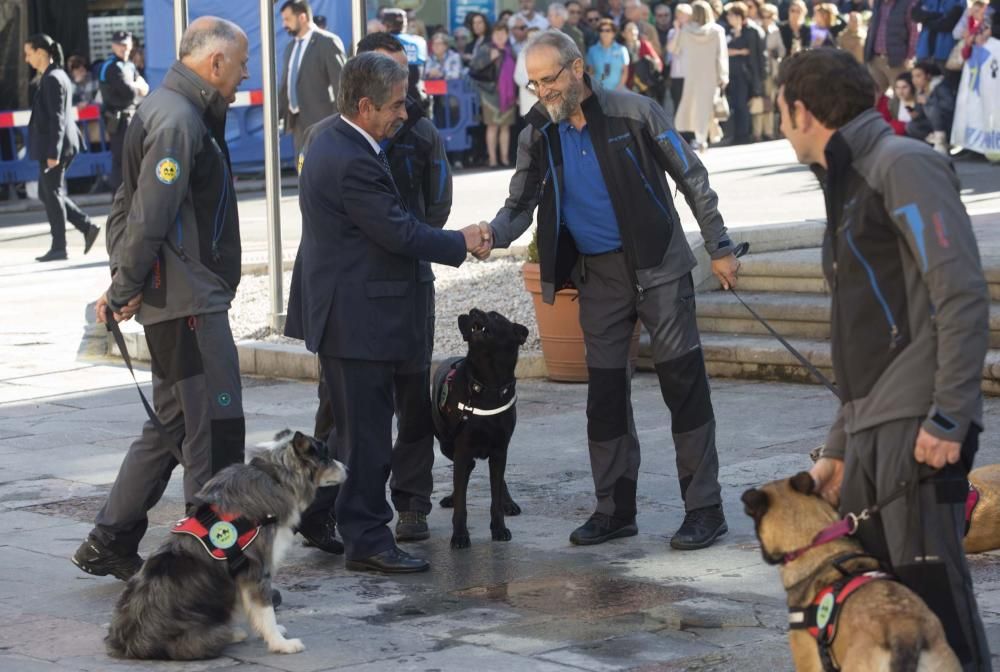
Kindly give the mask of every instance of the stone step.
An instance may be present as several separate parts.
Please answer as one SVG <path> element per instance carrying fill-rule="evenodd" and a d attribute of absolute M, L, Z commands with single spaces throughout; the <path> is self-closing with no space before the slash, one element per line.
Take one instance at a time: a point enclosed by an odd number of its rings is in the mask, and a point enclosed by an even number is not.
<path fill-rule="evenodd" d="M 768 336 L 702 333 L 701 337 L 708 373 L 715 377 L 810 383 L 818 384 L 804 367 L 774 337 Z M 789 342 L 811 363 L 832 381 L 833 376 L 829 342 L 824 340 L 799 338 L 787 338 Z M 982 388 L 987 395 L 1000 396 L 1000 349 L 993 348 L 987 352 L 982 373 Z M 643 330 L 640 341 L 639 366 L 641 370 L 653 371 L 648 332 Z"/>
<path fill-rule="evenodd" d="M 751 253 L 741 259 L 739 288 L 745 291 L 765 291 L 807 293 L 829 293 L 821 269 L 822 260 L 821 249 L 817 247 L 774 252 Z M 1000 264 L 994 255 L 984 257 L 984 271 L 989 287 L 991 299 L 1000 302 Z"/>
<path fill-rule="evenodd" d="M 824 294 L 789 292 L 740 291 L 740 297 L 785 338 L 830 339 L 830 296 Z M 698 323 L 701 333 L 728 333 L 752 335 L 769 335 L 767 329 L 729 292 L 716 291 L 699 294 L 696 301 Z M 1000 348 L 1000 304 L 990 303 L 990 348 Z"/>

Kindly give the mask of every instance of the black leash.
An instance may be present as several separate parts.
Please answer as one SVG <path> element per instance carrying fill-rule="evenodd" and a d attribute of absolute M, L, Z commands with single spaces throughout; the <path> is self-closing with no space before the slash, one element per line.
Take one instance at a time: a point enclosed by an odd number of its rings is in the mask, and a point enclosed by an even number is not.
<path fill-rule="evenodd" d="M 131 374 L 135 385 L 150 422 L 155 426 L 164 442 L 169 446 L 179 464 L 184 464 L 181 447 L 170 435 L 168 431 L 157 416 L 152 406 L 143 392 L 137 380 L 130 355 L 127 348 L 123 335 L 110 307 L 106 307 L 105 324 L 108 331 L 112 333 L 119 351 Z"/>
<path fill-rule="evenodd" d="M 785 347 L 816 380 L 822 384 L 838 398 L 842 400 L 840 393 L 835 384 L 831 381 L 814 365 L 782 336 L 763 318 L 749 305 L 745 302 L 732 286 L 728 289 L 746 309 Z M 734 254 L 738 259 L 749 251 L 750 246 L 748 242 L 744 242 L 735 247 Z"/>

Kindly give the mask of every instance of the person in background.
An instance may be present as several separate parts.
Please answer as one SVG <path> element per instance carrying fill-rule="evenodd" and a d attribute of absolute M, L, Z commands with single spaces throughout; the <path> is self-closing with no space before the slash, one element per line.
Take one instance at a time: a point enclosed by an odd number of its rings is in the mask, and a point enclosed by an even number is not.
<path fill-rule="evenodd" d="M 562 31 L 570 37 L 577 45 L 581 52 L 585 49 L 585 43 L 583 33 L 576 26 L 572 25 L 568 22 L 569 14 L 567 7 L 560 2 L 554 2 L 548 6 L 547 17 L 551 28 Z"/>
<path fill-rule="evenodd" d="M 810 27 L 805 22 L 808 12 L 805 2 L 801 0 L 791 0 L 788 6 L 787 21 L 780 23 L 779 27 L 786 54 L 791 55 L 810 47 L 812 38 Z"/>
<path fill-rule="evenodd" d="M 912 13 L 920 0 L 874 0 L 865 47 L 865 62 L 870 71 L 881 71 L 885 81 L 893 82 L 899 73 L 910 69 L 916 52 L 919 26 Z"/>
<path fill-rule="evenodd" d="M 533 27 L 539 30 L 545 30 L 549 28 L 549 20 L 535 9 L 536 4 L 535 0 L 519 0 L 518 4 L 521 10 L 514 15 L 524 20 L 526 26 L 525 31 Z"/>
<path fill-rule="evenodd" d="M 62 69 L 63 57 L 61 46 L 46 34 L 36 34 L 29 37 L 24 45 L 25 62 L 38 73 L 39 82 L 34 94 L 28 128 L 29 159 L 37 161 L 39 170 L 38 185 L 39 198 L 43 203 L 50 226 L 51 237 L 50 250 L 35 259 L 40 262 L 67 260 L 66 239 L 66 219 L 84 235 L 84 254 L 90 251 L 101 229 L 67 196 L 64 179 L 65 173 L 80 149 L 81 139 L 73 118 L 72 87 L 68 74 Z"/>
<path fill-rule="evenodd" d="M 464 26 L 459 26 L 453 31 L 454 45 L 454 50 L 459 54 L 464 70 L 469 60 L 471 60 L 471 55 L 467 54 L 468 48 L 473 41 L 471 32 Z"/>
<path fill-rule="evenodd" d="M 366 34 L 370 34 L 380 32 L 387 32 L 386 26 L 381 20 L 377 18 L 369 19 L 366 25 Z"/>
<path fill-rule="evenodd" d="M 130 31 L 116 31 L 112 38 L 112 54 L 100 67 L 98 79 L 103 108 L 102 113 L 109 138 L 112 158 L 112 168 L 108 183 L 113 193 L 122 183 L 122 154 L 125 135 L 131 118 L 135 113 L 139 99 L 149 93 L 149 87 L 145 80 L 139 75 L 134 63 L 130 61 L 133 44 L 133 37 Z"/>
<path fill-rule="evenodd" d="M 946 63 L 956 41 L 952 34 L 967 6 L 967 0 L 922 0 L 913 10 L 913 17 L 922 24 L 915 57 L 918 61 L 931 59 L 941 64 Z"/>
<path fill-rule="evenodd" d="M 640 0 L 626 0 L 624 5 L 625 13 L 625 20 L 620 24 L 622 30 L 627 22 L 631 22 L 635 24 L 643 38 L 656 50 L 658 56 L 662 55 L 659 38 L 655 27 L 649 21 L 649 7 Z"/>
<path fill-rule="evenodd" d="M 469 30 L 472 37 L 472 41 L 468 43 L 462 56 L 467 67 L 470 64 L 476 51 L 484 44 L 490 40 L 491 28 L 490 24 L 486 16 L 479 12 L 470 12 L 465 19 L 465 27 Z"/>
<path fill-rule="evenodd" d="M 625 90 L 628 76 L 628 67 L 630 60 L 629 53 L 626 47 L 616 41 L 617 30 L 613 21 L 609 17 L 600 21 L 598 25 L 599 42 L 589 49 L 586 56 L 587 70 L 598 84 L 603 88 L 610 90 Z"/>
<path fill-rule="evenodd" d="M 945 155 L 949 154 L 949 138 L 955 114 L 956 92 L 949 80 L 942 75 L 941 71 L 933 61 L 924 61 L 916 63 L 910 73 L 917 103 L 911 113 L 911 119 L 906 128 L 906 134 L 917 139 L 925 140 L 932 145 L 937 152 Z"/>
<path fill-rule="evenodd" d="M 617 31 L 625 20 L 624 0 L 606 0 L 606 7 L 605 16 L 611 19 Z"/>
<path fill-rule="evenodd" d="M 518 56 L 515 69 L 514 80 L 518 87 L 518 110 L 519 116 L 523 118 L 529 113 L 531 109 L 538 101 L 538 97 L 532 92 L 528 86 L 528 78 L 526 66 L 526 53 L 523 49 Z M 529 40 L 540 31 L 534 27 L 529 29 Z M 551 29 L 559 30 L 559 27 L 550 23 Z"/>
<path fill-rule="evenodd" d="M 976 0 L 967 7 L 952 31 L 954 40 L 963 42 L 962 55 L 963 60 L 968 60 L 971 54 L 975 39 L 985 19 L 987 3 L 982 0 Z"/>
<path fill-rule="evenodd" d="M 409 19 L 406 30 L 406 34 L 419 37 L 426 41 L 428 37 L 428 33 L 426 25 L 421 19 Z"/>
<path fill-rule="evenodd" d="M 837 37 L 846 29 L 847 25 L 840 16 L 838 8 L 834 3 L 818 3 L 814 8 L 814 19 L 811 28 L 811 44 L 812 48 L 823 47 L 837 47 Z"/>
<path fill-rule="evenodd" d="M 671 27 L 667 35 L 666 50 L 669 60 L 669 89 L 667 93 L 672 118 L 675 118 L 680 105 L 684 86 L 686 68 L 685 53 L 678 48 L 678 41 L 685 26 L 690 20 L 692 16 L 692 6 L 685 1 L 676 5 Z M 686 138 L 689 142 L 693 141 L 693 136 L 689 132 Z M 665 96 L 664 108 L 669 107 Z M 662 10 L 658 6 L 657 11 L 663 14 Z"/>
<path fill-rule="evenodd" d="M 729 61 L 725 32 L 719 24 L 709 4 L 704 0 L 696 0 L 692 4 L 692 17 L 681 30 L 674 46 L 674 55 L 683 58 L 685 66 L 683 90 L 675 120 L 676 130 L 694 134 L 693 147 L 702 151 L 707 149 L 710 130 L 715 122 L 714 99 L 729 84 Z"/>
<path fill-rule="evenodd" d="M 630 62 L 628 68 L 629 72 L 626 87 L 632 91 L 653 98 L 658 102 L 662 100 L 664 88 L 664 70 L 663 63 L 655 48 L 641 33 L 638 27 L 633 21 L 628 21 L 622 30 L 622 34 L 626 47 L 629 51 Z"/>
<path fill-rule="evenodd" d="M 145 50 L 143 46 L 137 42 L 131 54 L 131 59 L 139 76 L 145 79 Z"/>
<path fill-rule="evenodd" d="M 326 30 L 327 28 L 327 19 L 325 15 L 314 15 L 314 22 L 319 29 Z"/>
<path fill-rule="evenodd" d="M 517 95 L 514 73 L 516 66 L 516 57 L 510 44 L 507 25 L 499 22 L 492 27 L 490 41 L 481 45 L 477 51 L 470 66 L 470 75 L 479 89 L 483 122 L 486 127 L 486 145 L 488 156 L 488 167 L 493 168 L 510 167 L 510 129 L 515 119 Z"/>
<path fill-rule="evenodd" d="M 867 33 L 861 13 L 853 11 L 848 14 L 847 22 L 847 26 L 839 35 L 837 39 L 837 46 L 842 49 L 852 54 L 859 63 L 864 63 L 864 45 Z"/>
<path fill-rule="evenodd" d="M 527 43 L 528 28 L 528 24 L 524 18 L 517 13 L 509 18 L 507 24 L 510 36 L 509 43 L 515 58 Z"/>
<path fill-rule="evenodd" d="M 733 144 L 745 144 L 750 141 L 752 128 L 750 110 L 750 98 L 763 95 L 762 68 L 760 57 L 763 53 L 757 31 L 747 24 L 747 7 L 741 0 L 737 0 L 726 6 L 726 19 L 731 31 L 728 43 L 729 69 L 729 84 L 726 90 L 731 112 L 730 122 Z"/>
<path fill-rule="evenodd" d="M 761 29 L 765 32 L 764 48 L 765 52 L 765 65 L 763 85 L 763 110 L 761 114 L 753 115 L 753 136 L 762 140 L 770 140 L 776 137 L 776 120 L 777 110 L 774 103 L 776 92 L 775 79 L 777 75 L 780 62 L 785 54 L 780 32 L 777 25 L 778 9 L 774 4 L 767 3 L 760 6 L 759 11 Z"/>
<path fill-rule="evenodd" d="M 72 80 L 73 85 L 72 104 L 79 108 L 85 107 L 93 103 L 99 91 L 98 83 L 92 76 L 89 68 L 85 59 L 78 55 L 72 55 L 67 61 L 67 70 Z"/>
<path fill-rule="evenodd" d="M 664 61 L 668 63 L 669 59 L 668 41 L 673 22 L 673 11 L 668 3 L 664 2 L 656 5 L 654 12 L 654 16 L 655 22 L 654 27 L 657 33 L 657 40 L 660 46 L 661 52 L 664 56 Z"/>
<path fill-rule="evenodd" d="M 887 120 L 897 135 L 906 135 L 906 125 L 912 120 L 916 104 L 916 97 L 911 74 L 907 71 L 898 75 L 893 85 L 893 97 L 889 99 L 888 108 L 889 116 Z"/>
<path fill-rule="evenodd" d="M 502 23 L 506 26 L 508 26 L 508 23 L 511 16 L 513 16 L 514 12 L 510 10 L 503 10 L 498 14 L 497 18 L 496 23 Z"/>
<path fill-rule="evenodd" d="M 584 44 L 583 53 L 599 40 L 596 33 L 585 19 L 584 15 L 585 11 L 583 6 L 579 0 L 569 0 L 565 4 L 568 14 L 567 25 L 577 28 L 583 36 Z"/>
<path fill-rule="evenodd" d="M 431 51 L 423 70 L 423 80 L 460 79 L 462 75 L 462 67 L 461 56 L 450 47 L 448 35 L 443 32 L 438 32 L 431 38 Z"/>

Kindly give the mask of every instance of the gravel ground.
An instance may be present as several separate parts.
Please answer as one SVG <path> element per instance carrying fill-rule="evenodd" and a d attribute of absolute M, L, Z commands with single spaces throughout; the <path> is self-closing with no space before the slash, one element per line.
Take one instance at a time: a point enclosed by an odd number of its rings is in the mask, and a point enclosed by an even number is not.
<path fill-rule="evenodd" d="M 515 322 L 525 325 L 529 330 L 528 340 L 521 350 L 522 354 L 540 352 L 540 348 L 532 300 L 524 287 L 521 271 L 523 260 L 509 257 L 482 262 L 468 261 L 459 268 L 434 265 L 436 280 L 436 327 L 434 354 L 435 358 L 464 354 L 466 347 L 457 326 L 457 317 L 474 307 L 498 312 Z M 271 333 L 267 325 L 269 312 L 268 275 L 244 275 L 230 314 L 232 328 L 235 340 L 264 340 L 274 342 L 302 343 L 297 340 Z M 286 305 L 292 273 L 285 272 L 283 286 Z"/>

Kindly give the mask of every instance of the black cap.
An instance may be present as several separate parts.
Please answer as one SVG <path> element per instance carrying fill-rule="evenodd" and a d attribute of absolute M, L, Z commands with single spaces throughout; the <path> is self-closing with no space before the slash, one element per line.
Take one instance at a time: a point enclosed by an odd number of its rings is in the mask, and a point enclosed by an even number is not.
<path fill-rule="evenodd" d="M 122 44 L 128 41 L 133 39 L 133 35 L 131 31 L 120 30 L 114 32 L 111 39 L 112 43 L 118 44 Z"/>

